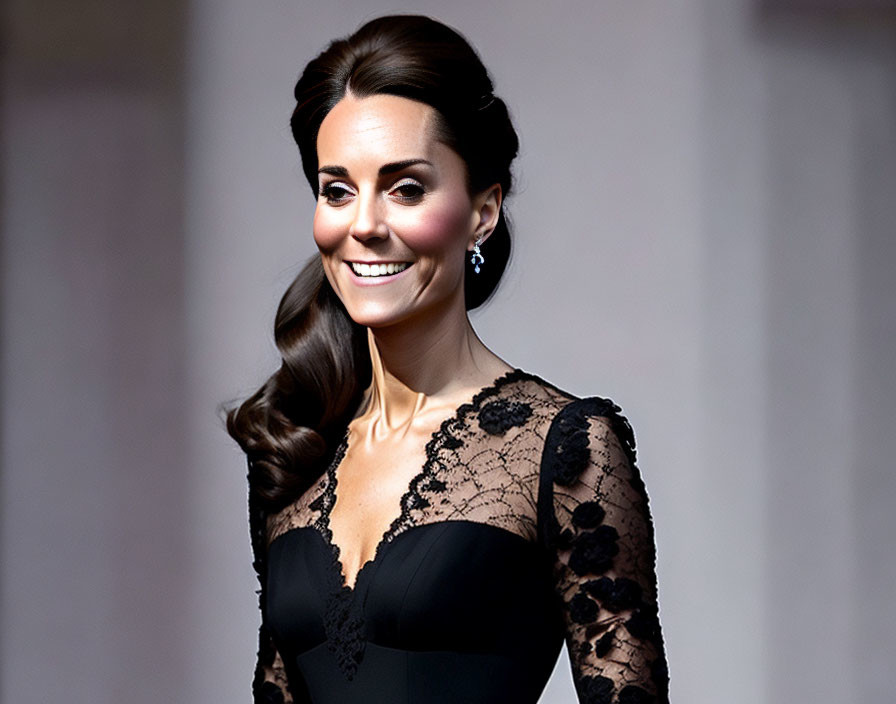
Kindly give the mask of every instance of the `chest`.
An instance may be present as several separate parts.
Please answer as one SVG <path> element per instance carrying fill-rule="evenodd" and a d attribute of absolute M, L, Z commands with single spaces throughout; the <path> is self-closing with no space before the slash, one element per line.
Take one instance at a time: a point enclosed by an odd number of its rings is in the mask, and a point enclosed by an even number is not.
<path fill-rule="evenodd" d="M 423 470 L 427 460 L 426 445 L 433 432 L 415 431 L 398 438 L 373 440 L 361 434 L 348 436 L 344 454 L 330 473 L 333 500 L 328 519 L 332 542 L 340 548 L 340 561 L 348 586 L 353 585 L 360 567 L 371 559 L 382 537 L 400 514 L 402 498 Z"/>

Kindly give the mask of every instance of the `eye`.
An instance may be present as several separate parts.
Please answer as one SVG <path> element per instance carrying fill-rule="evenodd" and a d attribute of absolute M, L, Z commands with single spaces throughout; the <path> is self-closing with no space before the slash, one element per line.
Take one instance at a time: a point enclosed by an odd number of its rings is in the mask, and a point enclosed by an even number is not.
<path fill-rule="evenodd" d="M 322 185 L 319 195 L 325 198 L 329 204 L 339 204 L 345 201 L 351 195 L 351 191 L 343 184 L 339 182 L 332 182 Z"/>
<path fill-rule="evenodd" d="M 400 202 L 409 203 L 417 202 L 422 199 L 425 191 L 424 187 L 418 182 L 414 180 L 403 180 L 396 185 L 391 192 Z"/>

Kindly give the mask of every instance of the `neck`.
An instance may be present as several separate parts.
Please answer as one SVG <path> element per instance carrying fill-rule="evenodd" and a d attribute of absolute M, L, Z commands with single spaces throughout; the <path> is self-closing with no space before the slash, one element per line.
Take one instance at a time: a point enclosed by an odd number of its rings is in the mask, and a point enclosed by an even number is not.
<path fill-rule="evenodd" d="M 458 398 L 465 399 L 467 394 L 489 383 L 509 369 L 508 365 L 486 348 L 476 334 L 462 305 L 456 305 L 439 312 L 384 328 L 368 328 L 368 339 L 372 368 L 372 381 L 365 394 L 361 407 L 361 417 L 372 422 L 382 431 L 409 430 L 414 420 L 456 405 Z"/>

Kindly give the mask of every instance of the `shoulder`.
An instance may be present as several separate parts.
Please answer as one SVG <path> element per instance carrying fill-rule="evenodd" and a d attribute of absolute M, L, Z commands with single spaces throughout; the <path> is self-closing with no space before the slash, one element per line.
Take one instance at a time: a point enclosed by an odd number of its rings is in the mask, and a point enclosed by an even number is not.
<path fill-rule="evenodd" d="M 517 368 L 503 376 L 497 383 L 480 394 L 475 404 L 487 424 L 490 415 L 496 415 L 504 409 L 516 409 L 517 414 L 525 412 L 528 425 L 538 425 L 546 421 L 549 423 L 560 410 L 569 404 L 580 399 L 575 395 L 555 385 L 536 374 Z"/>
<path fill-rule="evenodd" d="M 578 396 L 554 384 L 535 374 L 518 369 L 508 375 L 495 391 L 495 401 L 503 401 L 500 405 L 506 406 L 514 402 L 527 404 L 538 418 L 548 421 L 550 426 L 559 426 L 558 432 L 584 428 L 591 420 L 618 431 L 625 437 L 620 437 L 634 449 L 634 434 L 620 406 L 610 398 L 598 395 Z M 485 407 L 487 402 L 478 405 Z"/>
<path fill-rule="evenodd" d="M 598 395 L 578 396 L 563 390 L 535 375 L 527 374 L 526 392 L 540 408 L 543 443 L 542 474 L 556 484 L 571 485 L 589 465 L 623 462 L 634 468 L 636 461 L 636 445 L 634 432 L 621 407 L 612 399 Z"/>
<path fill-rule="evenodd" d="M 517 369 L 479 399 L 477 404 L 479 425 L 487 431 L 495 434 L 502 433 L 512 425 L 525 425 L 543 440 L 543 448 L 546 455 L 553 455 L 573 472 L 589 460 L 590 450 L 613 444 L 634 464 L 635 460 L 635 440 L 634 433 L 620 406 L 612 399 L 599 395 L 579 396 L 561 388 L 536 374 Z"/>
<path fill-rule="evenodd" d="M 634 432 L 620 406 L 610 399 L 600 396 L 589 396 L 571 401 L 558 411 L 553 420 L 546 441 L 546 454 L 551 454 L 564 469 L 556 480 L 570 479 L 579 473 L 595 451 L 609 452 L 615 450 L 625 455 L 629 462 L 634 464 L 636 459 L 636 446 Z"/>

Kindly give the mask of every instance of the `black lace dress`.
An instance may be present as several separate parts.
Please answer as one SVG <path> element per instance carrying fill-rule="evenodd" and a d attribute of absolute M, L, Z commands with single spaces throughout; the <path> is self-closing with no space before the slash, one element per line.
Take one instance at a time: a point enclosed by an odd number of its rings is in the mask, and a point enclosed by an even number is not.
<path fill-rule="evenodd" d="M 253 691 L 256 702 L 310 704 L 524 704 L 537 702 L 566 640 L 579 701 L 588 704 L 667 702 L 667 672 L 657 606 L 653 531 L 645 490 L 636 466 L 633 431 L 614 403 L 601 397 L 576 398 L 534 375 L 515 368 L 478 392 L 436 431 L 427 445 L 425 464 L 411 482 L 372 559 L 363 565 L 352 588 L 347 585 L 329 527 L 329 514 L 335 501 L 336 470 L 346 449 L 347 433 L 324 473 L 299 500 L 274 515 L 263 514 L 250 491 L 250 519 L 262 621 Z"/>

